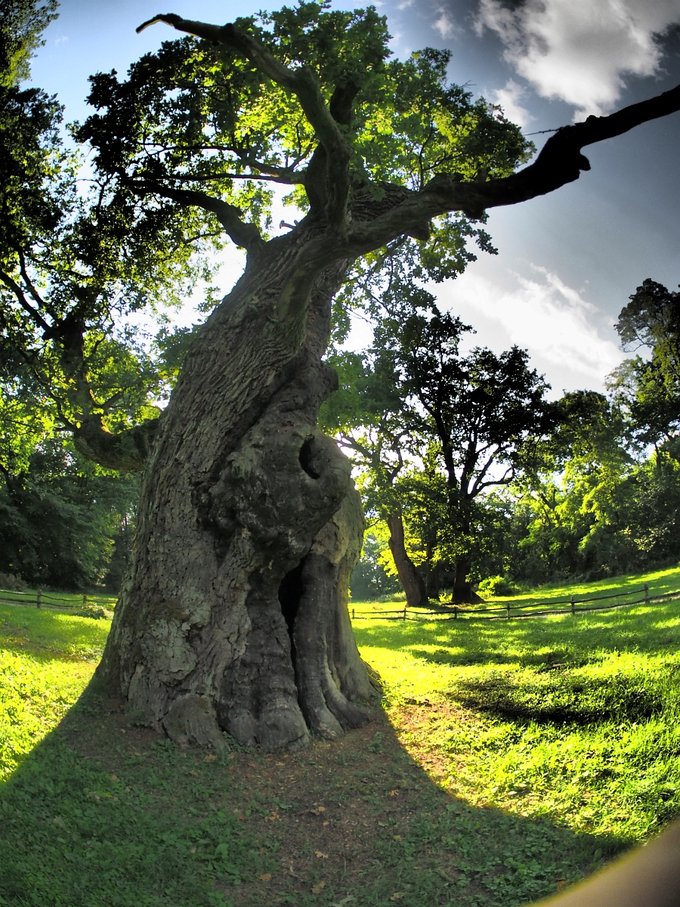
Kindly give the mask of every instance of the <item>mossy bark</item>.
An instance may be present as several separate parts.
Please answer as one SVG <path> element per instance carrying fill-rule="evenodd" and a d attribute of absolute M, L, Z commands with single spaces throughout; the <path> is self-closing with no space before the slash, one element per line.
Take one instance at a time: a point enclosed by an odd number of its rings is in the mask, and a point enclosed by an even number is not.
<path fill-rule="evenodd" d="M 181 741 L 220 746 L 225 731 L 243 745 L 258 745 L 269 750 L 301 746 L 314 734 L 331 738 L 368 720 L 374 690 L 353 638 L 347 610 L 348 577 L 361 548 L 363 521 L 348 462 L 335 443 L 316 429 L 317 408 L 334 387 L 335 375 L 321 362 L 328 340 L 331 301 L 347 265 L 337 263 L 300 276 L 300 250 L 289 240 L 259 256 L 204 326 L 190 352 L 177 387 L 160 424 L 154 450 L 145 472 L 132 571 L 120 600 L 100 674 L 141 720 Z"/>

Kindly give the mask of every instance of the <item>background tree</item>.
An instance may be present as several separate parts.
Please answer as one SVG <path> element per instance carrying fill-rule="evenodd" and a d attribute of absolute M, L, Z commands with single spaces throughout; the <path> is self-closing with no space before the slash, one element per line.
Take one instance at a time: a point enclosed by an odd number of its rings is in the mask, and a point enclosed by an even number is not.
<path fill-rule="evenodd" d="M 346 609 L 347 578 L 360 546 L 361 516 L 345 460 L 315 426 L 317 409 L 335 381 L 321 360 L 328 342 L 332 300 L 356 261 L 381 249 L 400 254 L 403 236 L 420 241 L 415 253 L 424 273 L 452 271 L 460 257 L 439 254 L 465 245 L 457 236 L 484 239 L 478 221 L 491 206 L 513 204 L 557 189 L 589 167 L 581 149 L 680 107 L 680 89 L 619 112 L 557 131 L 531 165 L 515 173 L 527 150 L 518 129 L 446 79 L 447 53 L 426 50 L 405 61 L 389 60 L 385 22 L 374 12 L 330 12 L 320 3 L 300 3 L 296 8 L 223 26 L 187 21 L 169 13 L 155 18 L 195 37 L 168 44 L 135 64 L 124 82 L 111 73 L 94 78 L 90 100 L 97 109 L 78 134 L 93 145 L 102 223 L 73 211 L 47 234 L 54 205 L 34 215 L 47 249 L 58 248 L 59 269 L 51 270 L 52 255 L 34 265 L 55 276 L 57 295 L 35 301 L 26 280 L 11 302 L 20 320 L 16 333 L 54 341 L 58 375 L 75 393 L 65 414 L 91 454 L 132 465 L 147 453 L 132 571 L 112 629 L 99 675 L 142 719 L 176 739 L 220 745 L 222 729 L 244 744 L 297 747 L 314 732 L 331 738 L 366 718 L 361 702 L 371 697 L 371 686 L 351 635 Z M 78 370 L 80 324 L 85 315 L 99 330 L 124 267 L 159 267 L 189 259 L 186 242 L 216 233 L 246 250 L 245 273 L 196 336 L 155 433 L 127 434 L 122 449 L 114 439 L 113 393 L 95 393 L 94 411 L 85 407 L 99 369 Z M 266 235 L 271 183 L 288 185 L 302 213 L 297 224 L 281 237 Z M 46 183 L 25 175 L 19 197 L 31 201 L 27 186 L 49 199 Z M 17 251 L 7 276 L 22 272 Z M 129 409 L 120 427 L 133 431 Z"/>
<path fill-rule="evenodd" d="M 629 547 L 619 532 L 622 513 L 619 503 L 621 488 L 632 466 L 632 460 L 625 448 L 625 425 L 618 407 L 604 395 L 593 391 L 578 391 L 565 394 L 555 405 L 555 424 L 551 434 L 537 451 L 534 468 L 521 475 L 515 518 L 525 526 L 514 563 L 514 576 L 534 583 L 559 580 L 568 577 L 594 577 L 611 573 L 611 566 L 624 560 Z"/>
<path fill-rule="evenodd" d="M 357 562 L 350 579 L 350 592 L 354 600 L 376 599 L 385 596 L 392 596 L 400 590 L 400 584 L 397 576 L 387 572 L 383 555 L 387 544 L 386 539 L 376 526 L 369 525 L 364 535 L 361 559 Z"/>
<path fill-rule="evenodd" d="M 481 513 L 480 500 L 488 489 L 511 483 L 524 463 L 528 463 L 538 440 L 552 428 L 553 416 L 544 396 L 547 387 L 541 377 L 528 366 L 528 353 L 515 347 L 499 356 L 486 348 L 476 348 L 464 355 L 460 350 L 462 335 L 471 329 L 449 313 L 430 316 L 415 313 L 407 314 L 403 308 L 392 317 L 384 319 L 376 331 L 379 369 L 391 373 L 394 384 L 400 387 L 414 414 L 421 413 L 419 432 L 436 442 L 446 486 L 446 528 L 439 538 L 440 559 L 450 563 L 453 574 L 453 601 L 459 603 L 477 600 L 469 577 Z"/>
<path fill-rule="evenodd" d="M 124 533 L 138 497 L 138 484 L 132 476 L 123 477 L 106 473 L 76 455 L 71 446 L 56 438 L 46 438 L 31 454 L 25 470 L 14 474 L 4 473 L 4 482 L 0 489 L 0 572 L 20 577 L 31 585 L 78 591 L 104 585 L 108 579 L 115 543 Z"/>
<path fill-rule="evenodd" d="M 611 386 L 617 400 L 627 413 L 631 435 L 643 448 L 650 445 L 655 448 L 659 457 L 668 456 L 677 458 L 677 446 L 674 442 L 680 427 L 680 294 L 669 290 L 657 282 L 647 279 L 637 289 L 621 312 L 616 325 L 624 350 L 637 352 L 633 358 L 625 361 L 611 376 Z M 637 350 L 643 350 L 647 355 L 641 355 Z"/>
<path fill-rule="evenodd" d="M 403 395 L 390 374 L 385 375 L 376 370 L 373 350 L 360 353 L 342 352 L 328 358 L 338 374 L 340 387 L 321 408 L 318 426 L 337 438 L 360 472 L 359 485 L 365 509 L 369 517 L 383 521 L 387 529 L 387 542 L 400 583 L 410 607 L 426 607 L 428 603 L 427 589 L 423 575 L 409 553 L 404 522 L 404 510 L 409 508 L 405 501 L 404 482 L 400 480 L 425 443 L 415 430 L 416 426 Z"/>
<path fill-rule="evenodd" d="M 382 296 L 383 317 L 376 330 L 374 345 L 363 354 L 342 354 L 333 358 L 345 389 L 333 395 L 324 408 L 322 425 L 336 434 L 361 471 L 360 488 L 367 510 L 378 515 L 388 527 L 389 548 L 409 606 L 421 608 L 437 597 L 444 581 L 454 588 L 455 601 L 474 600 L 469 572 L 482 566 L 486 519 L 493 509 L 483 500 L 490 489 L 512 482 L 518 469 L 529 464 L 534 446 L 552 425 L 551 410 L 542 397 L 546 386 L 528 366 L 526 354 L 515 349 L 499 357 L 487 349 L 476 349 L 465 355 L 459 352 L 461 337 L 472 329 L 451 316 L 438 313 L 431 294 L 398 280 Z"/>

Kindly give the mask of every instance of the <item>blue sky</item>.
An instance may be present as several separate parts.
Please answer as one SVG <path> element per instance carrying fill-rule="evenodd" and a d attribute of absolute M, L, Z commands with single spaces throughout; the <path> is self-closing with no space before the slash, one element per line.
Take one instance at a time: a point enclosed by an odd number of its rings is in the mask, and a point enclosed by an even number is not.
<path fill-rule="evenodd" d="M 477 328 L 476 341 L 500 350 L 514 343 L 529 349 L 535 367 L 546 375 L 556 395 L 576 387 L 602 389 L 605 376 L 622 359 L 613 325 L 620 309 L 644 278 L 651 277 L 675 289 L 680 282 L 680 116 L 676 114 L 586 150 L 593 169 L 557 193 L 516 207 L 490 212 L 489 229 L 500 254 L 481 258 L 459 279 L 436 288 L 440 301 Z M 680 84 L 680 0 L 386 0 L 374 3 L 388 19 L 395 54 L 402 55 L 428 44 L 452 50 L 451 78 L 501 106 L 528 134 L 554 128 L 592 113 L 603 114 Z M 131 61 L 174 35 L 162 24 L 136 35 L 135 26 L 159 12 L 158 0 L 62 0 L 60 18 L 47 29 L 46 43 L 33 65 L 33 80 L 65 102 L 67 120 L 86 116 L 87 75 L 98 70 L 125 70 Z M 189 18 L 218 23 L 271 6 L 266 0 L 164 0 L 164 8 Z M 333 9 L 361 5 L 333 0 Z M 548 136 L 533 135 L 538 148 Z"/>

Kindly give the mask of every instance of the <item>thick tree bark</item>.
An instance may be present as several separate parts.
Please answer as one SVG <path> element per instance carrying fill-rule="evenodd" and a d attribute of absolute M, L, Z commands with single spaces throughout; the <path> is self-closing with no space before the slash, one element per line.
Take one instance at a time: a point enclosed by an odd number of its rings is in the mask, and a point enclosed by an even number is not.
<path fill-rule="evenodd" d="M 334 386 L 335 375 L 320 361 L 328 340 L 331 299 L 346 271 L 344 262 L 299 279 L 310 259 L 301 266 L 300 244 L 290 235 L 259 255 L 205 326 L 193 346 L 168 409 L 160 421 L 157 440 L 144 477 L 133 570 L 119 604 L 100 674 L 140 719 L 180 741 L 221 746 L 224 730 L 241 744 L 273 749 L 303 745 L 312 733 L 331 738 L 367 720 L 374 691 L 352 635 L 347 609 L 348 577 L 361 548 L 363 526 L 360 502 L 351 480 L 349 460 L 315 426 L 318 407 Z"/>
<path fill-rule="evenodd" d="M 399 579 L 406 596 L 407 606 L 412 607 L 428 607 L 428 598 L 424 581 L 406 551 L 403 521 L 401 514 L 397 512 L 390 512 L 386 520 L 389 531 L 389 538 L 388 543 L 392 554 Z"/>

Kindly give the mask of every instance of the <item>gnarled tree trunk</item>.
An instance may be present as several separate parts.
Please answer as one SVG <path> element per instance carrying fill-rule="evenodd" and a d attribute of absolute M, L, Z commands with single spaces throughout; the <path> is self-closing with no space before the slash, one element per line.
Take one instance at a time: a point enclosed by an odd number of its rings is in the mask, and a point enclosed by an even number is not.
<path fill-rule="evenodd" d="M 374 691 L 353 639 L 347 609 L 348 577 L 361 549 L 363 523 L 359 497 L 351 482 L 349 460 L 315 426 L 318 407 L 334 386 L 335 376 L 321 361 L 328 339 L 331 299 L 346 270 L 346 262 L 323 268 L 301 267 L 300 247 L 291 234 L 260 253 L 196 338 L 162 423 L 143 484 L 133 570 L 122 596 L 100 672 L 111 688 L 122 696 L 138 718 L 178 740 L 220 746 L 224 730 L 241 744 L 273 749 L 303 745 L 313 733 L 329 738 L 366 721 Z"/>
<path fill-rule="evenodd" d="M 110 92 L 114 134 L 122 127 L 125 141 L 110 143 L 100 115 L 90 119 L 87 137 L 101 140 L 102 160 L 122 177 L 127 191 L 209 211 L 234 242 L 249 251 L 249 265 L 233 292 L 212 315 L 193 346 L 169 406 L 159 424 L 145 473 L 133 569 L 116 615 L 100 673 L 143 719 L 176 739 L 219 745 L 225 730 L 243 744 L 257 743 L 269 749 L 302 745 L 313 732 L 330 737 L 365 720 L 372 687 L 351 635 L 345 600 L 348 573 L 361 545 L 361 515 L 347 460 L 315 427 L 318 407 L 334 383 L 321 361 L 327 342 L 331 300 L 352 260 L 406 235 L 425 241 L 433 219 L 455 210 L 477 219 L 490 207 L 515 204 L 557 189 L 590 167 L 580 149 L 680 107 L 680 88 L 602 119 L 597 117 L 556 132 L 533 163 L 515 174 L 466 181 L 459 173 L 433 172 L 440 163 L 415 150 L 413 165 L 432 177 L 418 189 L 403 186 L 405 162 L 390 162 L 396 183 L 370 178 L 352 124 L 353 106 L 362 89 L 362 54 L 374 55 L 376 46 L 362 26 L 358 60 L 331 90 L 311 65 L 286 65 L 238 24 L 216 26 L 162 13 L 139 28 L 161 21 L 237 56 L 294 99 L 318 143 L 305 163 L 307 138 L 298 138 L 299 149 L 257 162 L 257 144 L 236 149 L 227 135 L 224 163 L 216 167 L 217 188 L 230 178 L 221 168 L 238 167 L 234 180 L 274 178 L 305 188 L 309 212 L 287 236 L 266 241 L 253 221 L 244 219 L 224 187 L 214 196 L 206 191 L 213 179 L 205 159 L 174 172 L 175 141 L 167 158 L 136 149 L 114 85 L 107 81 L 102 91 Z M 80 444 L 89 451 L 100 445 L 104 423 L 85 419 L 80 426 Z M 150 442 L 145 432 L 127 439 L 127 463 L 137 463 Z M 138 135 L 148 136 L 145 104 Z M 239 98 L 259 97 L 252 83 Z M 370 65 L 370 85 L 380 68 Z"/>

